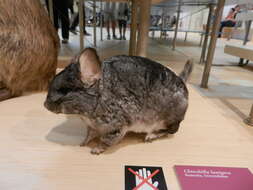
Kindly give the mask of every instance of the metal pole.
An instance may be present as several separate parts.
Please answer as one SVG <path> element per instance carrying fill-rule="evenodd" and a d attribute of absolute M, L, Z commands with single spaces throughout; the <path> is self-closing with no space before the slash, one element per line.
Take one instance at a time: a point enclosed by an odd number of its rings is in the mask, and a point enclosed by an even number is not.
<path fill-rule="evenodd" d="M 129 50 L 129 55 L 136 55 L 136 45 L 137 29 L 137 24 L 138 16 L 137 11 L 138 13 L 138 7 L 137 0 L 132 0 L 132 4 L 131 9 L 132 9 L 131 22 L 130 41 Z"/>
<path fill-rule="evenodd" d="M 161 20 L 162 18 L 162 23 L 160 35 L 160 37 L 161 39 L 163 34 L 164 35 L 166 39 L 165 29 L 164 31 L 165 27 L 165 12 L 163 7 L 162 12 L 162 16 Z"/>
<path fill-rule="evenodd" d="M 148 44 L 149 36 L 150 17 L 151 1 L 151 0 L 141 0 L 140 13 L 140 21 L 138 38 L 137 43 L 137 55 L 139 56 L 146 57 Z"/>
<path fill-rule="evenodd" d="M 211 4 L 209 6 L 209 13 L 206 27 L 205 36 L 204 43 L 203 43 L 201 55 L 200 60 L 200 64 L 202 64 L 205 60 L 206 56 L 206 52 L 208 41 L 210 30 L 211 24 L 211 20 L 214 9 L 214 6 L 215 5 Z"/>
<path fill-rule="evenodd" d="M 79 7 L 78 5 L 79 13 L 79 20 L 80 36 L 80 50 L 81 52 L 84 48 L 84 16 L 83 12 L 84 6 L 84 2 L 83 0 L 79 0 L 79 5 L 78 3 Z"/>
<path fill-rule="evenodd" d="M 250 32 L 251 26 L 252 21 L 250 19 L 248 22 L 247 20 L 246 28 L 245 37 L 244 38 L 243 45 L 246 45 L 248 41 L 248 37 Z"/>
<path fill-rule="evenodd" d="M 246 21 L 246 29 L 244 38 L 243 45 L 246 45 L 248 41 L 248 37 L 250 32 L 252 21 L 250 20 L 248 21 Z M 242 58 L 240 58 L 239 65 L 243 65 L 244 59 Z"/>
<path fill-rule="evenodd" d="M 192 14 L 191 14 L 189 19 L 188 30 L 190 30 L 192 18 Z M 185 40 L 183 41 L 187 41 L 187 37 L 188 33 L 187 31 L 185 35 Z"/>
<path fill-rule="evenodd" d="M 245 123 L 251 126 L 253 126 L 253 105 L 252 105 L 250 113 L 248 118 L 244 120 Z"/>
<path fill-rule="evenodd" d="M 178 31 L 179 22 L 180 16 L 181 4 L 179 1 L 177 13 L 177 17 L 176 26 L 174 34 L 173 42 L 172 46 L 173 44 L 172 50 L 175 50 L 176 44 L 177 35 Z"/>
<path fill-rule="evenodd" d="M 97 40 L 96 25 L 97 21 L 96 16 L 96 0 L 93 0 L 93 39 L 94 47 L 97 47 Z"/>
<path fill-rule="evenodd" d="M 187 37 L 188 32 L 186 30 L 185 34 L 185 38 L 184 40 L 186 43 Z"/>
<path fill-rule="evenodd" d="M 203 40 L 203 35 L 200 36 L 200 41 L 199 45 L 201 48 Z"/>
<path fill-rule="evenodd" d="M 212 64 L 215 51 L 217 39 L 218 35 L 217 35 L 221 20 L 224 7 L 225 1 L 226 0 L 219 0 L 218 3 L 215 14 L 216 15 L 213 26 L 212 25 L 212 30 L 210 43 L 208 52 L 207 56 L 207 60 L 205 65 L 203 74 L 201 83 L 201 87 L 203 88 L 207 88 L 208 84 L 209 74 L 210 76 L 211 66 Z"/>
<path fill-rule="evenodd" d="M 155 36 L 155 30 L 152 30 L 152 38 L 156 37 Z"/>
<path fill-rule="evenodd" d="M 102 12 L 103 8 L 102 10 L 103 5 L 102 0 L 100 0 L 100 38 L 102 42 L 103 40 L 103 17 Z"/>
<path fill-rule="evenodd" d="M 49 0 L 49 12 L 50 18 L 54 26 L 54 20 L 53 7 L 53 0 Z"/>

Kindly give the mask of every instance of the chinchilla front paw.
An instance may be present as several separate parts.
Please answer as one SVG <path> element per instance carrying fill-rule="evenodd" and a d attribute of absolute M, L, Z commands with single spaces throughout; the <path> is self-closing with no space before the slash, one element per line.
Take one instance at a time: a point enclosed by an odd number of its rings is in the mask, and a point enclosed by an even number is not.
<path fill-rule="evenodd" d="M 91 149 L 91 154 L 98 155 L 102 153 L 106 150 L 106 147 L 101 145 L 99 145 Z"/>
<path fill-rule="evenodd" d="M 145 137 L 144 142 L 149 143 L 150 143 L 157 139 L 158 138 L 159 138 L 157 134 L 151 133 L 152 134 L 147 134 Z"/>

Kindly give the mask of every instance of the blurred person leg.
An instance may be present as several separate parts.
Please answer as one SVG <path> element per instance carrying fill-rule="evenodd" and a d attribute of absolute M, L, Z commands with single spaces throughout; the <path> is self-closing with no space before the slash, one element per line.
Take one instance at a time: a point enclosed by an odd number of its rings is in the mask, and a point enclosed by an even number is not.
<path fill-rule="evenodd" d="M 60 0 L 62 1 L 54 0 L 57 2 L 56 7 L 58 11 L 61 22 L 62 36 L 63 40 L 62 38 L 62 43 L 68 43 L 69 37 L 69 26 L 70 24 L 68 10 L 68 0 Z"/>
<path fill-rule="evenodd" d="M 107 32 L 107 38 L 109 41 L 111 37 L 110 36 L 110 24 L 109 17 L 109 13 L 105 13 L 104 15 L 104 19 Z"/>
<path fill-rule="evenodd" d="M 223 28 L 226 27 L 234 27 L 236 23 L 232 21 L 222 21 L 220 26 L 219 33 L 218 37 L 220 38 L 222 34 Z"/>
<path fill-rule="evenodd" d="M 53 0 L 53 12 L 54 22 L 54 26 L 57 32 L 58 32 L 59 26 L 59 16 L 58 11 L 56 5 L 57 7 L 57 2 L 56 4 L 55 0 Z M 49 13 L 49 4 L 48 0 L 46 0 L 46 6 Z"/>
<path fill-rule="evenodd" d="M 123 34 L 122 36 L 123 30 L 122 32 L 123 29 L 122 20 L 118 20 L 119 31 L 120 35 L 119 39 L 122 40 L 123 38 Z"/>
<path fill-rule="evenodd" d="M 112 15 L 111 18 L 112 16 L 111 21 L 112 31 L 113 35 L 113 39 L 117 39 L 116 32 L 116 21 L 114 17 Z"/>
<path fill-rule="evenodd" d="M 70 32 L 71 32 L 76 35 L 77 35 L 76 28 L 79 24 L 79 13 L 78 13 L 74 15 L 74 18 L 70 26 Z M 84 35 L 90 36 L 90 35 L 86 30 L 85 14 L 85 5 L 83 10 L 84 20 L 84 24 L 83 22 L 84 30 Z"/>
<path fill-rule="evenodd" d="M 125 33 L 126 35 L 127 22 L 126 20 L 122 20 L 123 32 L 123 40 L 127 40 L 126 39 Z"/>

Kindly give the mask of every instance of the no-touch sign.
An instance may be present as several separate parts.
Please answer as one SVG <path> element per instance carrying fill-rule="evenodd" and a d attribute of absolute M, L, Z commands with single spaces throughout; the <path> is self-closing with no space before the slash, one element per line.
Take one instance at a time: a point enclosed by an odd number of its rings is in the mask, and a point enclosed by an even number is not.
<path fill-rule="evenodd" d="M 160 167 L 140 166 L 125 166 L 125 190 L 167 190 L 167 188 L 162 168 Z"/>

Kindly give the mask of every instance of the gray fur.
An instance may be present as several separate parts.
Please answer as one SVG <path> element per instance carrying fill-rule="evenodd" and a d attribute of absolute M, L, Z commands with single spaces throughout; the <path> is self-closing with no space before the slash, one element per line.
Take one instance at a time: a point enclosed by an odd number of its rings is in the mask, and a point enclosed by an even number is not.
<path fill-rule="evenodd" d="M 99 137 L 101 142 L 91 152 L 97 154 L 101 153 L 108 147 L 119 142 L 125 135 L 128 131 L 148 133 L 145 140 L 150 141 L 165 135 L 177 132 L 180 123 L 184 118 L 188 105 L 188 91 L 182 78 L 178 77 L 175 73 L 158 63 L 142 57 L 128 56 L 121 55 L 112 57 L 104 61 L 101 65 L 102 76 L 92 84 L 86 84 L 81 81 L 80 63 L 76 60 L 55 77 L 50 86 L 47 98 L 44 106 L 51 111 L 57 113 L 76 114 L 89 123 L 89 127 L 92 132 L 92 137 L 89 136 L 83 144 L 87 144 L 92 138 Z M 92 51 L 96 54 L 95 50 L 90 48 L 83 51 Z M 182 71 L 189 73 L 188 71 Z"/>

